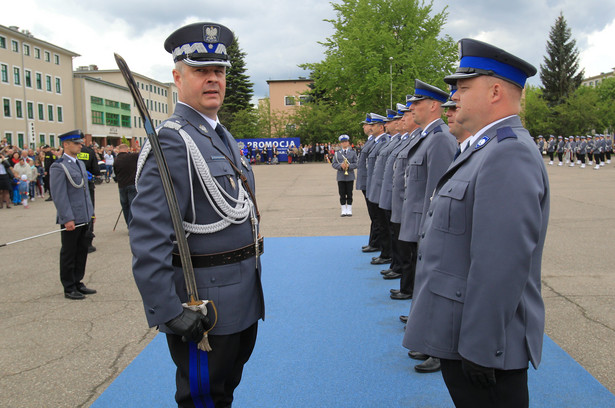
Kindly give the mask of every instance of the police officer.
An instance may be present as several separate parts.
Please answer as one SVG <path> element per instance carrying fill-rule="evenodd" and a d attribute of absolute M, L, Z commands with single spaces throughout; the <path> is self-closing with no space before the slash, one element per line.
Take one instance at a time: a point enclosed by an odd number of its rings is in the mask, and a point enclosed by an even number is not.
<path fill-rule="evenodd" d="M 86 287 L 82 280 L 85 274 L 89 240 L 87 234 L 89 224 L 94 222 L 94 211 L 87 184 L 88 176 L 82 161 L 77 159 L 83 143 L 83 133 L 79 130 L 74 130 L 58 136 L 64 148 L 64 155 L 52 164 L 49 170 L 50 190 L 57 213 L 56 222 L 65 230 L 61 231 L 61 237 L 62 245 L 60 253 L 60 277 L 64 290 L 64 294 L 67 299 L 76 300 L 84 299 L 86 294 L 95 294 L 96 290 Z"/>
<path fill-rule="evenodd" d="M 349 145 L 349 136 L 344 134 L 338 137 L 341 148 L 335 152 L 332 162 L 332 166 L 336 170 L 336 178 L 338 185 L 338 189 L 340 197 L 341 213 L 341 217 L 352 216 L 352 210 L 353 196 L 352 194 L 355 177 L 355 170 L 357 167 L 357 156 L 355 152 Z"/>
<path fill-rule="evenodd" d="M 95 190 L 94 177 L 100 176 L 100 171 L 97 158 L 94 150 L 90 147 L 83 145 L 81 151 L 78 155 L 78 159 L 83 161 L 87 172 L 88 172 L 88 186 L 93 207 L 95 208 Z M 94 226 L 92 222 L 87 234 L 90 241 L 88 247 L 88 252 L 90 253 L 96 251 L 96 249 L 92 244 L 94 237 Z"/>
<path fill-rule="evenodd" d="M 130 227 L 130 240 L 133 257 L 133 274 L 143 300 L 146 317 L 150 327 L 158 326 L 166 335 L 171 356 L 177 367 L 175 400 L 180 407 L 208 406 L 230 407 L 245 364 L 251 355 L 257 335 L 257 321 L 264 317 L 264 302 L 260 276 L 260 259 L 256 256 L 261 250 L 254 196 L 254 175 L 248 162 L 240 156 L 238 146 L 231 134 L 218 122 L 217 114 L 222 104 L 226 88 L 226 68 L 230 66 L 227 50 L 234 40 L 233 34 L 226 26 L 202 21 L 179 28 L 167 38 L 163 47 L 172 54 L 175 67 L 172 72 L 179 99 L 174 114 L 160 125 L 158 132 L 177 196 L 194 268 L 200 299 L 212 300 L 217 308 L 217 324 L 211 328 L 216 318 L 182 307 L 188 298 L 171 219 L 158 170 L 147 143 L 140 154 L 148 159 L 138 171 L 137 195 L 132 203 L 132 219 Z M 212 350 L 207 352 L 196 347 L 210 328 L 208 340 Z"/>
<path fill-rule="evenodd" d="M 365 120 L 362 123 L 364 134 L 368 137 L 358 156 L 356 180 L 356 189 L 362 191 L 367 206 L 368 204 L 366 193 L 367 185 L 367 158 L 374 145 L 375 138 L 373 134 L 373 129 L 371 117 L 371 113 L 368 113 Z M 375 252 L 379 250 L 379 243 L 377 223 L 368 212 L 370 219 L 370 230 L 368 244 L 362 247 L 362 252 Z"/>
<path fill-rule="evenodd" d="M 51 150 L 50 145 L 43 145 L 44 159 L 44 174 L 43 179 L 45 187 L 45 191 L 49 191 L 50 196 L 44 201 L 52 201 L 52 195 L 51 195 L 49 174 L 50 168 L 57 158 Z"/>
<path fill-rule="evenodd" d="M 587 143 L 587 141 L 586 136 L 580 136 L 580 141 L 576 148 L 577 152 L 577 157 L 580 164 L 581 162 L 580 168 L 585 168 L 586 166 Z"/>
<path fill-rule="evenodd" d="M 557 143 L 553 135 L 550 135 L 547 145 L 547 153 L 549 156 L 550 162 L 549 160 L 549 165 L 553 165 L 554 163 L 554 154 L 557 148 Z"/>
<path fill-rule="evenodd" d="M 415 293 L 403 342 L 404 346 L 440 358 L 443 378 L 456 407 L 528 407 L 527 369 L 529 360 L 536 367 L 540 362 L 544 328 L 544 306 L 541 296 L 541 261 L 549 213 L 549 185 L 545 166 L 532 138 L 524 128 L 519 117 L 521 96 L 526 79 L 538 72 L 532 65 L 496 47 L 476 40 L 462 39 L 460 43 L 461 60 L 456 73 L 444 79 L 459 88 L 452 98 L 457 104 L 456 121 L 472 134 L 470 145 L 451 165 L 437 184 L 421 233 L 415 285 Z"/>

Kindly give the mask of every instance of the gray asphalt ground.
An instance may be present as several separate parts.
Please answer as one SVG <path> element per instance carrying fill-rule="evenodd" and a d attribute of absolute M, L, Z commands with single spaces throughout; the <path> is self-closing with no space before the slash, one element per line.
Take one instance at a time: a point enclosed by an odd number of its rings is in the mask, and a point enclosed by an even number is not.
<path fill-rule="evenodd" d="M 94 401 L 155 335 L 156 331 L 147 327 L 140 298 L 132 277 L 127 228 L 122 218 L 113 232 L 120 209 L 117 186 L 114 182 L 96 187 L 96 252 L 89 255 L 85 283 L 99 292 L 79 302 L 64 299 L 59 279 L 58 264 L 60 241 L 59 233 L 0 248 L 0 407 L 87 407 Z M 610 164 L 599 170 L 548 166 L 551 185 L 551 215 L 543 262 L 543 294 L 547 310 L 546 333 L 606 387 L 615 393 L 615 378 L 613 346 L 615 342 L 615 274 L 612 268 L 615 216 L 615 164 Z M 354 216 L 340 218 L 334 170 L 327 164 L 281 165 L 275 166 L 256 166 L 257 196 L 262 216 L 262 232 L 265 237 L 343 235 L 367 235 L 369 223 L 365 203 L 360 191 L 355 195 Z M 27 208 L 0 209 L 0 244 L 57 229 L 53 203 L 36 200 Z M 382 268 L 374 266 L 374 274 Z"/>

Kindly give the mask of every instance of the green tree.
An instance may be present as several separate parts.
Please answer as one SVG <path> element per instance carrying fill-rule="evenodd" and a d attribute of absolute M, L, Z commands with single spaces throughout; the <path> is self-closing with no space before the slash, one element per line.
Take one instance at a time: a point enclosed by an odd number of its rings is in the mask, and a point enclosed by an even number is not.
<path fill-rule="evenodd" d="M 603 123 L 605 127 L 604 132 L 608 133 L 612 133 L 615 128 L 615 109 L 613 109 L 613 105 L 615 102 L 615 78 L 607 78 L 600 83 L 596 89 L 598 93 L 600 102 L 600 114 L 603 119 Z"/>
<path fill-rule="evenodd" d="M 551 28 L 547 45 L 547 54 L 544 58 L 544 63 L 540 67 L 540 76 L 544 89 L 543 96 L 551 106 L 560 104 L 580 86 L 584 74 L 584 70 L 579 70 L 579 52 L 576 46 L 576 40 L 572 39 L 571 30 L 567 25 L 568 24 L 561 13 Z"/>
<path fill-rule="evenodd" d="M 226 84 L 226 90 L 224 102 L 218 114 L 220 121 L 234 134 L 234 125 L 235 115 L 239 112 L 253 109 L 251 102 L 253 95 L 253 83 L 249 81 L 249 77 L 246 73 L 246 68 L 244 59 L 246 55 L 240 48 L 238 37 L 227 50 L 229 57 L 231 67 L 227 69 Z M 241 117 L 245 119 L 245 114 Z"/>
<path fill-rule="evenodd" d="M 540 135 L 546 136 L 553 133 L 553 125 L 551 122 L 551 114 L 550 109 L 546 102 L 542 97 L 543 90 L 538 87 L 529 85 L 525 89 L 525 101 L 524 108 L 521 113 L 522 119 L 526 128 L 529 132 L 535 138 Z"/>
<path fill-rule="evenodd" d="M 311 70 L 314 83 L 313 95 L 315 104 L 324 103 L 328 108 L 333 123 L 342 115 L 346 132 L 356 128 L 366 112 L 384 113 L 391 103 L 391 83 L 393 104 L 405 101 L 405 95 L 413 92 L 415 77 L 446 90 L 443 77 L 450 72 L 457 57 L 456 43 L 448 36 L 440 37 L 440 32 L 447 19 L 446 9 L 433 14 L 433 3 L 416 0 L 343 0 L 339 3 L 332 3 L 337 18 L 329 20 L 335 30 L 334 34 L 321 43 L 325 48 L 325 58 L 322 62 L 301 64 L 302 68 Z M 315 134 L 320 125 L 310 122 L 306 126 L 314 125 L 314 129 L 304 129 L 308 133 Z"/>

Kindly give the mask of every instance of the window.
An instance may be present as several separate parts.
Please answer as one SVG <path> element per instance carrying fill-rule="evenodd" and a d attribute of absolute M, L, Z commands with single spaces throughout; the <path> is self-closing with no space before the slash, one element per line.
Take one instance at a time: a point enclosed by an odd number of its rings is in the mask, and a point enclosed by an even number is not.
<path fill-rule="evenodd" d="M 25 70 L 25 86 L 29 88 L 32 88 L 31 73 L 31 71 L 29 70 Z"/>
<path fill-rule="evenodd" d="M 304 106 L 302 105 L 306 105 L 309 101 L 310 97 L 306 95 L 300 95 L 299 98 L 299 105 Z"/>
<path fill-rule="evenodd" d="M 44 105 L 42 103 L 38 103 L 38 119 L 42 121 L 44 120 Z"/>
<path fill-rule="evenodd" d="M 295 98 L 291 96 L 285 96 L 284 103 L 285 101 L 285 106 L 291 106 L 295 105 Z"/>
<path fill-rule="evenodd" d="M 8 83 L 8 66 L 5 64 L 0 64 L 1 74 L 1 81 L 5 83 Z"/>
<path fill-rule="evenodd" d="M 19 52 L 19 45 L 18 41 L 14 40 L 11 40 L 11 45 L 12 51 L 17 52 Z"/>
<path fill-rule="evenodd" d="M 55 84 L 56 92 L 57 94 L 61 94 L 61 78 L 57 78 L 56 76 L 55 80 Z"/>
<path fill-rule="evenodd" d="M 2 36 L 0 36 L 0 48 L 6 49 L 6 38 Z"/>
<path fill-rule="evenodd" d="M 124 110 L 130 111 L 130 104 L 125 103 L 121 103 L 121 109 Z"/>
<path fill-rule="evenodd" d="M 60 65 L 60 59 L 59 55 L 55 54 L 54 55 L 54 62 L 56 65 Z"/>
<path fill-rule="evenodd" d="M 42 145 L 46 144 L 45 143 L 45 134 L 41 133 L 40 135 L 39 133 L 39 143 Z"/>
<path fill-rule="evenodd" d="M 12 145 L 12 133 L 10 132 L 5 132 L 5 138 L 6 138 L 9 145 Z"/>
<path fill-rule="evenodd" d="M 40 73 L 36 73 L 36 87 L 38 90 L 42 90 L 42 74 Z"/>
<path fill-rule="evenodd" d="M 21 79 L 20 68 L 18 67 L 14 67 L 14 84 L 17 85 L 21 85 Z"/>
<path fill-rule="evenodd" d="M 95 124 L 103 125 L 104 123 L 104 117 L 103 112 L 99 111 L 96 111 L 92 110 L 92 123 Z"/>
<path fill-rule="evenodd" d="M 50 75 L 46 75 L 45 77 L 46 81 L 46 89 L 48 92 L 52 92 L 52 83 L 51 79 L 52 79 Z"/>
<path fill-rule="evenodd" d="M 3 109 L 4 117 L 11 117 L 11 110 L 10 103 L 10 99 L 6 98 L 3 98 Z"/>
<path fill-rule="evenodd" d="M 41 52 L 40 48 L 36 48 L 35 46 L 34 51 L 34 57 L 37 59 L 41 59 Z"/>
<path fill-rule="evenodd" d="M 55 147 L 55 136 L 54 134 L 50 134 L 49 138 L 50 142 L 50 147 Z"/>
<path fill-rule="evenodd" d="M 18 138 L 18 144 L 19 148 L 23 149 L 24 147 L 24 135 L 23 133 L 19 133 L 17 134 Z"/>
<path fill-rule="evenodd" d="M 131 127 L 131 120 L 130 116 L 122 115 L 121 118 L 121 126 L 124 127 Z"/>
<path fill-rule="evenodd" d="M 120 124 L 120 119 L 118 114 L 107 113 L 106 116 L 106 125 L 111 126 L 119 126 Z"/>
<path fill-rule="evenodd" d="M 98 97 L 91 96 L 91 104 L 98 105 L 103 105 L 103 99 Z"/>
<path fill-rule="evenodd" d="M 48 105 L 48 119 L 49 121 L 53 121 L 54 113 L 53 105 Z"/>
<path fill-rule="evenodd" d="M 15 105 L 16 111 L 15 109 L 16 114 L 16 118 L 23 118 L 23 105 L 22 101 L 18 100 L 15 101 Z"/>
<path fill-rule="evenodd" d="M 27 118 L 31 120 L 32 120 L 34 119 L 33 104 L 34 106 L 33 102 L 27 102 Z"/>
<path fill-rule="evenodd" d="M 115 108 L 119 108 L 119 102 L 111 100 L 105 100 L 105 104 L 106 106 Z"/>
<path fill-rule="evenodd" d="M 30 56 L 30 46 L 27 44 L 23 44 L 23 51 L 25 56 Z"/>
<path fill-rule="evenodd" d="M 61 106 L 57 106 L 57 121 L 59 122 L 63 122 L 63 110 Z"/>
<path fill-rule="evenodd" d="M 50 62 L 50 53 L 48 51 L 44 51 L 44 58 L 45 62 Z"/>

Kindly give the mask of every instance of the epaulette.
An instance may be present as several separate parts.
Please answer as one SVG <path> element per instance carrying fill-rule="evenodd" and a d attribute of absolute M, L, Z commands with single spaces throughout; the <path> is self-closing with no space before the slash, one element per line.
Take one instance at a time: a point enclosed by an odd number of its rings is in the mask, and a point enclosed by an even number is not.
<path fill-rule="evenodd" d="M 517 137 L 512 128 L 513 127 L 506 126 L 508 127 L 504 127 L 497 129 L 496 135 L 497 135 L 498 142 L 500 142 L 508 138 L 512 138 L 516 139 Z"/>
<path fill-rule="evenodd" d="M 433 129 L 433 133 L 442 133 L 443 131 L 440 125 L 439 125 Z"/>
<path fill-rule="evenodd" d="M 59 158 L 54 161 L 54 163 L 62 163 L 60 162 L 64 161 L 64 157 L 63 156 Z"/>

